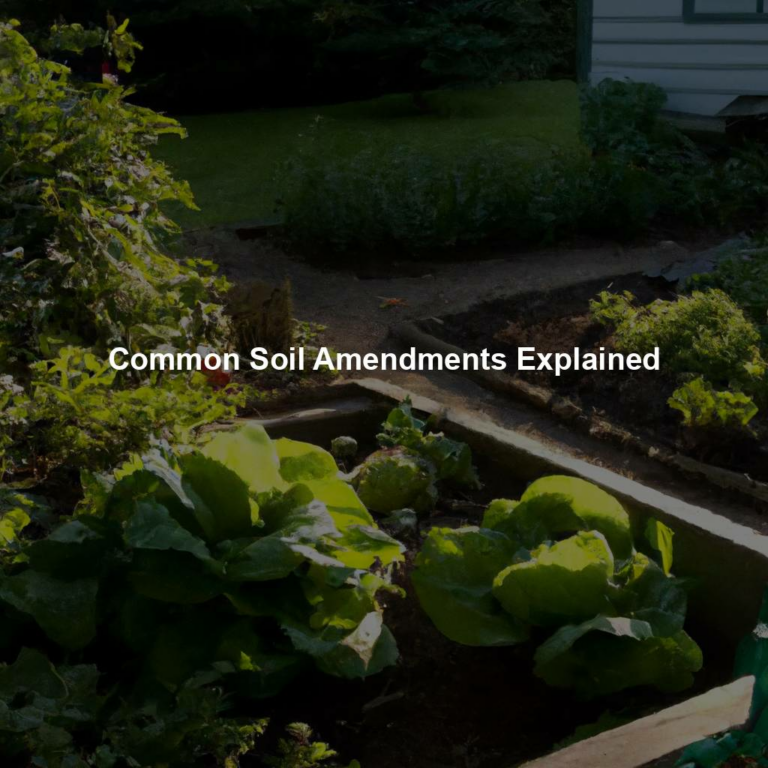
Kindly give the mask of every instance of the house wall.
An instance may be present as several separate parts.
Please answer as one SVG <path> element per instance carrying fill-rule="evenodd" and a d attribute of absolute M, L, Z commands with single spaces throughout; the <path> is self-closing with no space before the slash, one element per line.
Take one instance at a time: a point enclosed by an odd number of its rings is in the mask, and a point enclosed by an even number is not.
<path fill-rule="evenodd" d="M 667 91 L 669 98 L 667 110 L 714 116 L 740 96 L 768 96 L 768 23 L 685 23 L 682 0 L 593 0 L 592 10 L 591 83 L 596 84 L 607 77 L 657 83 Z"/>

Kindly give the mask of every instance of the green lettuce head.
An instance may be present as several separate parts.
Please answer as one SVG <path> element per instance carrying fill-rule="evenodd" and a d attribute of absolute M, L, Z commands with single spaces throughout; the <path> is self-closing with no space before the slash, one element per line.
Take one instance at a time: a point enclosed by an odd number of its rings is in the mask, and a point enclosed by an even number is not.
<path fill-rule="evenodd" d="M 403 449 L 396 448 L 378 451 L 370 456 L 357 470 L 353 479 L 353 483 L 362 502 L 371 511 L 382 514 L 387 514 L 405 508 L 411 509 L 421 515 L 427 514 L 434 509 L 437 499 L 437 491 L 435 485 L 435 470 L 432 464 L 422 458 Z"/>

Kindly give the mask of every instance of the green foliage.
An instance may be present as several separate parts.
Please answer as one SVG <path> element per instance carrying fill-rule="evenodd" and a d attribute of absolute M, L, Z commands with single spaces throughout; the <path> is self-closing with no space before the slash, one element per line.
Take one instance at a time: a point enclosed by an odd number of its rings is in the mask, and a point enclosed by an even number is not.
<path fill-rule="evenodd" d="M 450 246 L 460 242 L 475 242 L 499 236 L 510 229 L 510 214 L 525 196 L 526 181 L 523 177 L 528 151 L 489 142 L 479 142 L 456 157 L 447 160 L 432 153 L 415 150 L 406 145 L 393 146 L 383 153 L 381 147 L 373 144 L 348 157 L 335 157 L 322 149 L 328 127 L 322 122 L 316 127 L 302 150 L 287 163 L 283 173 L 288 182 L 283 197 L 287 228 L 293 238 L 306 244 L 324 245 L 343 250 L 365 244 L 378 248 L 398 245 L 414 250 Z"/>
<path fill-rule="evenodd" d="M 556 51 L 546 43 L 550 20 L 538 0 L 450 0 L 437 7 L 431 2 L 400 0 L 360 0 L 349 2 L 337 0 L 324 5 L 317 17 L 331 29 L 331 39 L 323 46 L 333 53 L 374 57 L 387 62 L 388 68 L 408 72 L 410 90 L 419 92 L 430 86 L 475 83 L 498 83 L 510 78 L 541 78 L 555 63 Z"/>
<path fill-rule="evenodd" d="M 768 248 L 758 247 L 747 249 L 742 249 L 717 264 L 712 272 L 694 276 L 691 281 L 694 288 L 703 289 L 717 288 L 726 293 L 758 326 L 768 341 L 768 332 Z"/>
<path fill-rule="evenodd" d="M 338 754 L 325 743 L 313 740 L 313 730 L 304 723 L 294 723 L 287 727 L 287 738 L 280 739 L 277 756 L 266 758 L 265 764 L 274 768 L 316 768 L 322 764 L 327 764 L 329 760 L 333 760 Z M 358 761 L 353 761 L 347 768 L 360 768 Z"/>
<path fill-rule="evenodd" d="M 152 436 L 171 437 L 178 442 L 189 442 L 193 430 L 203 425 L 232 417 L 244 397 L 233 388 L 213 391 L 202 374 L 194 373 L 187 376 L 164 376 L 158 372 L 152 373 L 147 381 L 136 387 L 124 389 L 115 386 L 116 373 L 107 363 L 81 348 L 64 346 L 55 359 L 36 363 L 31 366 L 32 378 L 30 396 L 21 391 L 8 397 L 4 408 L 0 408 L 0 425 L 6 428 L 7 448 L 6 471 L 17 476 L 26 473 L 44 477 L 57 466 L 86 467 L 100 472 L 115 465 L 130 452 L 142 452 L 148 448 Z"/>
<path fill-rule="evenodd" d="M 704 739 L 687 747 L 675 764 L 679 768 L 724 768 L 737 765 L 767 767 L 766 749 L 768 739 L 768 647 L 768 590 L 764 594 L 758 622 L 754 630 L 741 641 L 738 648 L 734 672 L 736 680 L 750 675 L 755 678 L 749 722 L 745 730 L 738 729 L 725 734 Z"/>
<path fill-rule="evenodd" d="M 397 510 L 409 508 L 420 514 L 426 515 L 434 509 L 437 499 L 434 469 L 430 463 L 402 449 L 395 448 L 383 450 L 372 454 L 357 470 L 353 481 L 360 498 L 372 511 L 383 514 L 388 514 Z"/>
<path fill-rule="evenodd" d="M 233 414 L 239 397 L 232 390 L 213 392 L 204 377 L 116 375 L 104 361 L 108 349 L 117 345 L 148 351 L 163 346 L 193 350 L 203 343 L 226 347 L 228 326 L 217 298 L 228 287 L 209 262 L 179 262 L 167 255 L 163 244 L 178 230 L 161 209 L 170 200 L 194 206 L 188 185 L 175 181 L 166 166 L 154 160 L 149 152 L 162 134 L 185 135 L 177 122 L 126 102 L 131 92 L 110 82 L 90 84 L 75 80 L 67 67 L 39 56 L 11 22 L 0 24 L 0 185 L 0 317 L 0 469 L 18 479 L 43 478 L 52 468 L 86 466 L 99 470 L 108 468 L 130 452 L 146 450 L 152 438 L 185 437 L 192 428 Z M 110 18 L 107 32 L 63 25 L 54 26 L 50 46 L 72 52 L 102 44 L 129 71 L 138 45 L 122 25 Z"/>
<path fill-rule="evenodd" d="M 50 37 L 46 42 L 46 47 L 54 51 L 63 51 L 81 54 L 88 48 L 102 47 L 105 58 L 114 57 L 120 70 L 127 73 L 131 71 L 135 63 L 137 51 L 141 51 L 142 47 L 127 30 L 129 23 L 128 19 L 119 25 L 111 14 L 107 14 L 108 28 L 106 32 L 97 28 L 85 29 L 82 24 L 56 24 L 51 27 Z"/>
<path fill-rule="evenodd" d="M 585 87 L 581 93 L 582 136 L 586 145 L 596 154 L 616 153 L 629 162 L 646 157 L 654 146 L 654 138 L 659 130 L 661 111 L 667 100 L 666 92 L 655 84 L 620 81 L 607 78 L 594 87 Z"/>
<path fill-rule="evenodd" d="M 697 374 L 716 384 L 737 383 L 752 391 L 762 386 L 765 368 L 759 349 L 760 336 L 756 328 L 745 316 L 742 310 L 721 290 L 712 290 L 707 292 L 695 291 L 689 296 L 681 296 L 673 301 L 658 300 L 644 307 L 636 305 L 630 293 L 620 295 L 604 292 L 591 303 L 592 316 L 600 323 L 613 327 L 616 349 L 623 352 L 650 353 L 658 346 L 665 370 L 681 374 Z"/>
<path fill-rule="evenodd" d="M 177 122 L 125 102 L 127 92 L 118 86 L 74 84 L 66 67 L 40 58 L 13 25 L 0 26 L 0 73 L 6 85 L 0 98 L 0 234 L 6 256 L 0 263 L 2 310 L 0 329 L 5 359 L 10 363 L 50 356 L 66 343 L 94 347 L 100 353 L 120 342 L 127 346 L 169 343 L 181 347 L 222 339 L 221 308 L 212 301 L 212 291 L 225 286 L 215 278 L 169 258 L 159 249 L 164 237 L 176 229 L 160 210 L 163 201 L 178 200 L 193 205 L 188 185 L 173 180 L 166 166 L 151 159 L 149 151 L 161 134 L 184 134 Z"/>
<path fill-rule="evenodd" d="M 435 432 L 433 420 L 425 421 L 418 419 L 414 414 L 410 398 L 406 398 L 399 406 L 391 411 L 383 425 L 383 432 L 378 435 L 378 441 L 384 448 L 403 447 L 427 460 L 434 466 L 438 480 L 460 488 L 480 488 L 480 482 L 472 462 L 472 455 L 469 446 L 464 443 L 447 438 L 443 433 Z"/>
<path fill-rule="evenodd" d="M 333 439 L 331 445 L 331 453 L 336 459 L 343 460 L 352 459 L 358 454 L 358 444 L 356 440 L 349 436 L 341 436 Z"/>
<path fill-rule="evenodd" d="M 684 427 L 693 428 L 716 432 L 721 431 L 738 434 L 746 431 L 750 422 L 759 412 L 752 398 L 742 392 L 719 391 L 701 377 L 683 385 L 675 391 L 669 401 L 669 406 L 682 414 Z"/>
<path fill-rule="evenodd" d="M 0 753 L 36 756 L 55 766 L 149 765 L 189 766 L 210 754 L 222 768 L 236 768 L 239 756 L 251 751 L 265 724 L 223 715 L 224 704 L 270 698 L 312 664 L 326 674 L 350 679 L 367 677 L 396 662 L 398 648 L 384 621 L 378 594 L 400 592 L 389 580 L 389 566 L 402 558 L 402 546 L 379 530 L 353 490 L 340 478 L 333 457 L 315 446 L 283 439 L 273 442 L 259 426 L 247 425 L 235 431 L 214 434 L 201 450 L 178 453 L 158 448 L 120 468 L 112 477 L 86 478 L 88 493 L 77 513 L 42 536 L 23 541 L 18 534 L 30 521 L 29 500 L 6 493 L 1 499 L 0 650 L 6 658 L 19 657 L 14 665 L 0 668 Z M 335 753 L 307 737 L 306 743 L 286 743 L 275 765 L 310 767 L 330 759 Z M 87 666 L 52 668 L 50 661 L 67 651 Z M 94 756 L 68 763 L 88 745 L 101 744 Z"/>
<path fill-rule="evenodd" d="M 683 586 L 668 573 L 672 560 L 672 532 L 656 521 L 649 528 L 650 548 L 660 553 L 661 565 L 635 550 L 626 513 L 616 499 L 590 483 L 571 477 L 544 477 L 532 485 L 519 502 L 498 499 L 487 510 L 481 528 L 432 529 L 418 557 L 412 580 L 423 608 L 443 634 L 468 646 L 511 645 L 525 642 L 537 626 L 554 632 L 535 652 L 535 672 L 552 686 L 575 689 L 584 696 L 598 696 L 637 686 L 653 686 L 669 692 L 687 688 L 702 665 L 701 650 L 683 630 L 687 601 Z"/>
<path fill-rule="evenodd" d="M 468 445 L 448 438 L 442 433 L 433 431 L 434 420 L 424 421 L 415 416 L 409 397 L 389 413 L 383 425 L 383 430 L 377 437 L 382 450 L 375 452 L 350 474 L 350 479 L 365 504 L 374 511 L 385 515 L 404 510 L 424 516 L 433 510 L 438 498 L 438 485 L 467 489 L 479 488 L 480 484 L 472 460 L 472 455 Z"/>

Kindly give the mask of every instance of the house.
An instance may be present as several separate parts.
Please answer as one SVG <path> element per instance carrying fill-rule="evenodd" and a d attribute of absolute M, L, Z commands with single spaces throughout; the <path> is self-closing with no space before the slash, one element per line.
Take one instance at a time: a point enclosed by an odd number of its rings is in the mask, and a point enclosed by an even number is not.
<path fill-rule="evenodd" d="M 730 117 L 768 113 L 768 0 L 579 0 L 579 72 L 581 81 L 597 84 L 605 78 L 624 79 L 655 83 L 664 88 L 668 95 L 667 109 L 672 112 L 722 119 Z"/>

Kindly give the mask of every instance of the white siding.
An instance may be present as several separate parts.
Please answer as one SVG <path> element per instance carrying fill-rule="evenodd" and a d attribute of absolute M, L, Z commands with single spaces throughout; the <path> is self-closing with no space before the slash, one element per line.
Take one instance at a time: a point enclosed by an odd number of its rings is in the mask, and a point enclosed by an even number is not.
<path fill-rule="evenodd" d="M 667 108 L 674 111 L 711 115 L 717 114 L 740 95 L 768 95 L 768 24 L 750 23 L 728 23 L 686 24 L 683 19 L 683 0 L 593 0 L 592 83 L 597 83 L 608 77 L 656 83 L 667 90 L 669 98 Z"/>

